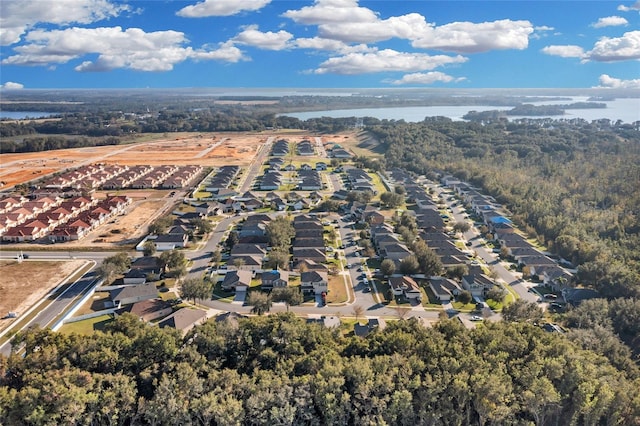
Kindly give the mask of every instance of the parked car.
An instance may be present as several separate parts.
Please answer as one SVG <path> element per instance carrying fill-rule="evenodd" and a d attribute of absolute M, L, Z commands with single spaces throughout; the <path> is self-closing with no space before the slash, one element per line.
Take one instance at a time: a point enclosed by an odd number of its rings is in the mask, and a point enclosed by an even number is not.
<path fill-rule="evenodd" d="M 472 321 L 482 321 L 483 319 L 483 318 L 477 315 L 472 315 L 470 319 Z"/>

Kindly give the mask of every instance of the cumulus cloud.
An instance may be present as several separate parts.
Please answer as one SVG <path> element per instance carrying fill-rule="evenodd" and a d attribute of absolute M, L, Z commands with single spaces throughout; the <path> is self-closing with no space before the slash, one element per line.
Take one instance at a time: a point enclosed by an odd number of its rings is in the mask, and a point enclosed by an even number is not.
<path fill-rule="evenodd" d="M 281 30 L 277 32 L 263 32 L 259 30 L 257 25 L 252 25 L 245 28 L 243 31 L 233 38 L 233 41 L 239 44 L 248 45 L 267 50 L 282 50 L 288 47 L 288 43 L 293 37 L 293 35 L 287 31 Z"/>
<path fill-rule="evenodd" d="M 220 47 L 220 51 L 203 49 L 195 51 L 190 47 L 182 46 L 187 41 L 183 33 L 175 31 L 146 32 L 138 28 L 131 28 L 124 30 L 120 27 L 78 28 L 74 27 L 69 29 L 51 31 L 35 30 L 28 33 L 25 44 L 15 48 L 16 55 L 10 56 L 1 62 L 6 65 L 40 65 L 65 63 L 90 54 L 98 54 L 96 61 L 85 61 L 75 67 L 76 71 L 84 72 L 93 71 L 105 71 L 120 68 L 124 68 L 142 71 L 169 71 L 176 64 L 184 61 L 189 58 L 200 59 L 216 59 L 234 62 L 242 58 L 241 52 L 228 45 Z"/>
<path fill-rule="evenodd" d="M 603 88 L 626 89 L 640 89 L 640 79 L 624 80 L 612 77 L 606 74 L 602 74 L 599 78 L 600 86 L 597 87 Z"/>
<path fill-rule="evenodd" d="M 376 13 L 367 8 L 358 6 L 358 0 L 316 0 L 312 6 L 306 6 L 298 10 L 288 10 L 282 16 L 292 19 L 294 22 L 307 25 L 341 24 L 370 22 L 374 22 L 378 20 Z"/>
<path fill-rule="evenodd" d="M 425 85 L 432 84 L 436 82 L 445 82 L 445 83 L 462 81 L 466 78 L 456 78 L 441 72 L 435 71 L 424 73 L 415 73 L 404 75 L 401 79 L 397 80 L 387 81 L 394 85 L 402 85 L 406 84 L 415 85 Z"/>
<path fill-rule="evenodd" d="M 20 83 L 14 82 L 7 82 L 1 85 L 0 84 L 0 89 L 9 90 L 16 90 L 23 89 L 24 87 L 24 85 Z"/>
<path fill-rule="evenodd" d="M 318 33 L 322 37 L 340 40 L 346 42 L 371 43 L 396 38 L 411 40 L 421 37 L 421 35 L 431 30 L 432 25 L 427 23 L 424 17 L 415 13 L 405 15 L 382 20 L 355 22 L 346 22 L 323 24 L 318 27 Z"/>
<path fill-rule="evenodd" d="M 585 51 L 582 47 L 573 45 L 555 45 L 544 47 L 541 52 L 550 55 L 559 56 L 569 58 L 571 57 L 580 58 L 585 62 L 591 61 L 604 62 L 611 62 L 631 60 L 640 60 L 640 31 L 633 31 L 622 34 L 624 36 L 613 38 L 603 37 L 598 40 L 590 51 Z"/>
<path fill-rule="evenodd" d="M 467 58 L 460 56 L 453 57 L 444 55 L 437 55 L 433 56 L 425 54 L 400 52 L 389 49 L 383 50 L 371 53 L 352 53 L 339 57 L 333 57 L 323 62 L 313 73 L 318 74 L 330 74 L 353 75 L 369 73 L 402 71 L 407 72 L 429 70 L 448 64 L 465 62 Z"/>
<path fill-rule="evenodd" d="M 314 37 L 312 38 L 297 38 L 291 44 L 297 48 L 304 49 L 310 49 L 318 51 L 325 51 L 338 52 L 343 54 L 355 52 L 367 52 L 374 51 L 377 49 L 367 46 L 366 44 L 350 45 L 340 41 L 318 37 Z"/>
<path fill-rule="evenodd" d="M 587 58 L 591 60 L 602 62 L 609 62 L 631 60 L 640 60 L 640 31 L 625 32 L 622 37 L 611 38 L 607 37 L 603 37 L 596 42 L 593 49 L 587 53 Z"/>
<path fill-rule="evenodd" d="M 552 46 L 547 46 L 542 49 L 542 52 L 548 55 L 564 57 L 565 58 L 583 58 L 585 54 L 584 50 L 582 47 L 574 45 L 550 45 Z"/>
<path fill-rule="evenodd" d="M 514 49 L 522 50 L 528 47 L 529 35 L 535 30 L 529 21 L 523 20 L 515 21 L 506 19 L 490 22 L 477 23 L 465 22 L 455 22 L 430 29 L 412 43 L 413 47 L 434 49 L 464 53 L 475 53 L 493 50 Z"/>
<path fill-rule="evenodd" d="M 39 23 L 47 23 L 59 25 L 80 24 L 87 24 L 117 16 L 122 12 L 131 10 L 127 4 L 115 4 L 107 0 L 58 0 L 45 3 L 41 0 L 3 0 L 0 4 L 0 45 L 9 45 L 19 42 L 22 35 L 29 29 Z"/>
<path fill-rule="evenodd" d="M 640 12 L 640 0 L 639 0 L 630 6 L 623 5 L 619 5 L 617 9 L 620 11 L 629 12 L 627 11 L 639 10 Z"/>
<path fill-rule="evenodd" d="M 599 18 L 597 22 L 590 25 L 595 28 L 600 28 L 614 26 L 623 26 L 628 25 L 628 21 L 624 18 L 619 16 L 611 16 L 607 17 Z"/>
<path fill-rule="evenodd" d="M 305 25 L 317 25 L 319 37 L 337 40 L 347 43 L 371 43 L 396 38 L 409 40 L 413 47 L 465 53 L 483 52 L 496 49 L 525 49 L 528 45 L 528 38 L 535 31 L 530 21 L 513 21 L 508 19 L 482 23 L 456 22 L 440 26 L 427 22 L 424 16 L 414 13 L 382 19 L 373 10 L 358 6 L 357 0 L 316 0 L 313 5 L 285 12 L 283 16 Z M 539 27 L 539 31 L 549 31 L 551 27 Z"/>
<path fill-rule="evenodd" d="M 187 6 L 179 10 L 176 15 L 189 18 L 194 18 L 216 16 L 230 16 L 247 11 L 255 11 L 261 9 L 270 3 L 272 0 L 205 0 L 205 1 L 192 5 Z"/>

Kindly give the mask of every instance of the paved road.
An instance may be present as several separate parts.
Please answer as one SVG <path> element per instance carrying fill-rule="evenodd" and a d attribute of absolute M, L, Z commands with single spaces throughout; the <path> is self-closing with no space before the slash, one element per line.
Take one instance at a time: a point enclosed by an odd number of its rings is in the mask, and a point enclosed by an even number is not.
<path fill-rule="evenodd" d="M 466 217 L 467 211 L 459 205 L 456 201 L 448 201 L 446 194 L 444 197 L 446 203 L 453 213 L 454 220 L 457 222 L 468 222 L 472 227 L 463 236 L 465 241 L 471 242 L 469 249 L 473 251 L 489 266 L 497 273 L 498 279 L 511 286 L 522 299 L 531 302 L 536 302 L 538 297 L 529 291 L 529 289 L 521 279 L 519 275 L 507 269 L 504 263 L 500 262 L 498 255 L 485 247 L 485 241 L 477 227 Z M 436 192 L 441 194 L 442 188 L 436 187 Z M 452 206 L 455 202 L 456 206 Z"/>
<path fill-rule="evenodd" d="M 91 270 L 83 275 L 80 279 L 75 282 L 43 309 L 39 311 L 36 316 L 21 328 L 24 329 L 36 326 L 43 328 L 48 327 L 53 325 L 55 319 L 59 317 L 62 313 L 70 309 L 72 304 L 77 297 L 86 291 L 97 282 L 98 278 L 95 271 L 95 263 Z M 8 342 L 0 347 L 0 353 L 8 356 L 11 351 L 11 344 Z"/>

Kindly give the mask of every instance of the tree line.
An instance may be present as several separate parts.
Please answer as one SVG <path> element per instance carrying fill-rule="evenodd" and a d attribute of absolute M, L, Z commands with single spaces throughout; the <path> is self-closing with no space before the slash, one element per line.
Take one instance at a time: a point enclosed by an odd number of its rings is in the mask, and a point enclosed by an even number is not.
<path fill-rule="evenodd" d="M 456 320 L 443 320 L 426 329 L 414 320 L 395 321 L 363 338 L 328 329 L 287 314 L 206 322 L 182 338 L 176 331 L 149 326 L 126 313 L 92 336 L 59 333 L 38 329 L 25 330 L 15 337 L 14 345 L 23 347 L 25 355 L 0 356 L 0 423 L 15 425 L 75 424 L 146 425 L 200 424 L 205 425 L 262 425 L 285 424 L 316 425 L 350 424 L 355 425 L 380 424 L 408 425 L 427 424 L 636 424 L 640 418 L 639 378 L 635 372 L 618 369 L 600 355 L 554 333 L 547 333 L 527 323 L 494 323 L 468 331 Z"/>

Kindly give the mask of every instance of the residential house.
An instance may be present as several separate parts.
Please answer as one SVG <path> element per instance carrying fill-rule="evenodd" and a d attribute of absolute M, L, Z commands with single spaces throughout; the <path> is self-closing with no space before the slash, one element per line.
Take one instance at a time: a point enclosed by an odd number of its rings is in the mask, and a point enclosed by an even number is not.
<path fill-rule="evenodd" d="M 199 309 L 185 308 L 181 308 L 158 323 L 159 328 L 169 327 L 181 331 L 184 336 L 185 334 L 195 326 L 202 323 L 207 319 L 205 311 Z"/>
<path fill-rule="evenodd" d="M 150 299 L 138 302 L 131 305 L 127 305 L 126 311 L 140 318 L 141 320 L 149 322 L 166 316 L 172 313 L 173 310 L 170 304 L 160 299 Z"/>
<path fill-rule="evenodd" d="M 470 274 L 463 277 L 461 283 L 463 288 L 471 293 L 473 297 L 484 298 L 487 291 L 491 290 L 495 284 L 493 280 L 483 274 Z"/>
<path fill-rule="evenodd" d="M 234 271 L 229 271 L 225 276 L 223 280 L 221 285 L 222 289 L 228 291 L 233 290 L 237 292 L 246 291 L 250 287 L 253 273 L 247 270 L 236 270 Z"/>
<path fill-rule="evenodd" d="M 560 291 L 563 289 L 568 287 L 573 281 L 573 275 L 564 269 L 556 265 L 550 265 L 548 266 L 540 265 L 535 268 L 536 274 L 540 280 L 542 280 L 543 284 L 553 289 L 553 291 Z"/>
<path fill-rule="evenodd" d="M 159 236 L 155 239 L 150 239 L 154 244 L 157 251 L 166 251 L 173 250 L 177 248 L 183 248 L 187 246 L 188 238 L 187 234 L 164 234 Z"/>
<path fill-rule="evenodd" d="M 328 273 L 320 271 L 307 271 L 300 274 L 301 284 L 301 289 L 303 293 L 313 294 L 320 295 L 328 292 Z"/>
<path fill-rule="evenodd" d="M 313 261 L 317 263 L 322 263 L 326 262 L 326 257 L 324 251 L 316 248 L 307 248 L 304 247 L 300 248 L 293 248 L 293 261 L 297 263 L 303 260 L 309 260 Z"/>
<path fill-rule="evenodd" d="M 280 270 L 264 271 L 261 277 L 261 286 L 263 290 L 271 290 L 274 288 L 283 288 L 288 286 L 289 278 L 289 272 Z"/>
<path fill-rule="evenodd" d="M 419 286 L 413 278 L 406 276 L 394 276 L 389 278 L 389 284 L 395 296 L 403 296 L 408 299 L 413 299 L 421 302 L 422 294 Z"/>
<path fill-rule="evenodd" d="M 441 277 L 432 277 L 429 281 L 429 285 L 436 298 L 437 298 L 444 303 L 448 303 L 456 296 L 462 291 L 458 284 L 453 280 Z"/>
<path fill-rule="evenodd" d="M 115 307 L 118 308 L 122 306 L 146 300 L 153 299 L 158 297 L 158 291 L 154 283 L 145 283 L 142 284 L 127 286 L 112 290 L 109 293 L 109 297 Z"/>

